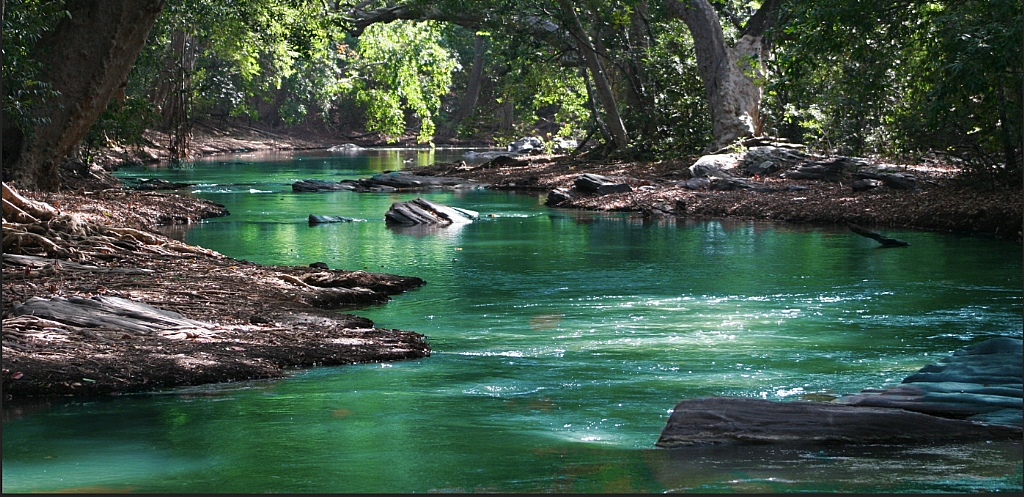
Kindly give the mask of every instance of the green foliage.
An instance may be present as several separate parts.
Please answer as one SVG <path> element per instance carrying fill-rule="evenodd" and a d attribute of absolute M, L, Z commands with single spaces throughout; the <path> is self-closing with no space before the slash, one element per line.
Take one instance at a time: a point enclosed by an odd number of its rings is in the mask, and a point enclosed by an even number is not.
<path fill-rule="evenodd" d="M 53 0 L 12 0 L 6 2 L 3 23 L 3 57 L 2 76 L 4 89 L 3 104 L 5 119 L 10 119 L 18 128 L 27 133 L 37 124 L 36 120 L 45 118 L 34 117 L 33 110 L 46 104 L 56 93 L 49 84 L 38 80 L 42 68 L 32 57 L 32 51 L 37 41 L 49 30 L 68 15 L 63 1 Z"/>
<path fill-rule="evenodd" d="M 368 130 L 382 132 L 394 141 L 406 131 L 407 113 L 419 121 L 417 141 L 429 142 L 437 128 L 433 118 L 441 107 L 441 97 L 447 93 L 452 79 L 452 72 L 458 68 L 458 62 L 453 53 L 443 46 L 443 38 L 439 26 L 433 22 L 399 22 L 371 25 L 359 38 L 355 50 L 358 55 L 348 66 L 348 71 L 355 77 L 351 89 L 357 101 L 365 108 Z"/>
<path fill-rule="evenodd" d="M 1021 119 L 1021 12 L 1019 0 L 920 1 L 849 2 L 838 0 L 817 0 L 788 6 L 773 61 L 774 74 L 766 88 L 766 113 L 771 126 L 787 137 L 816 139 L 822 148 L 848 154 L 879 153 L 894 156 L 934 151 L 962 158 L 977 171 L 1004 171 L 1012 181 L 1019 181 Z"/>

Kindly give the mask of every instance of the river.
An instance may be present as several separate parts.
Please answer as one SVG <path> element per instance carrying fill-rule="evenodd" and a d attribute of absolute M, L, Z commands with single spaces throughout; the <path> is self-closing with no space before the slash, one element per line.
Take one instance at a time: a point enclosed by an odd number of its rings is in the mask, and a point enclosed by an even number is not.
<path fill-rule="evenodd" d="M 433 201 L 481 212 L 481 220 L 459 228 L 426 231 L 386 228 L 382 216 L 392 202 L 416 198 L 416 194 L 291 193 L 290 183 L 305 178 L 340 180 L 455 158 L 459 152 L 394 150 L 353 155 L 305 152 L 219 157 L 181 168 L 153 167 L 126 168 L 119 175 L 195 183 L 194 194 L 225 204 L 232 214 L 177 233 L 191 243 L 260 263 L 300 265 L 321 261 L 336 269 L 361 269 L 422 277 L 428 284 L 380 306 L 349 311 L 383 326 L 426 334 L 433 354 L 421 360 L 301 370 L 279 380 L 223 384 L 101 399 L 60 399 L 3 407 L 3 491 L 266 492 L 943 492 L 1022 491 L 1022 444 L 982 443 L 905 446 L 773 446 L 658 449 L 653 446 L 674 404 L 684 398 L 727 395 L 783 400 L 817 400 L 898 383 L 905 376 L 963 346 L 997 336 L 1021 337 L 1021 244 L 984 237 L 896 230 L 885 233 L 912 243 L 908 249 L 888 249 L 844 229 L 719 220 L 645 220 L 635 215 L 554 210 L 543 206 L 544 195 L 485 191 L 422 194 Z M 341 215 L 365 221 L 308 227 L 308 214 Z"/>

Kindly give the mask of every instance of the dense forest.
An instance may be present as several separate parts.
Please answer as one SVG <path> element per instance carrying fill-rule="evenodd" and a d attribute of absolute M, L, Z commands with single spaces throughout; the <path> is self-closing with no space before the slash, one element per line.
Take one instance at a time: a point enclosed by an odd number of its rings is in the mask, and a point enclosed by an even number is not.
<path fill-rule="evenodd" d="M 87 161 L 92 150 L 114 143 L 140 144 L 146 129 L 166 129 L 172 155 L 187 158 L 193 125 L 227 120 L 268 129 L 303 125 L 378 133 L 390 140 L 411 136 L 423 144 L 467 139 L 500 143 L 528 134 L 569 137 L 594 147 L 593 154 L 654 160 L 724 148 L 748 136 L 776 136 L 834 153 L 884 156 L 911 162 L 928 153 L 962 165 L 966 171 L 1010 184 L 1020 184 L 1022 121 L 1022 12 L 1019 0 L 729 1 L 440 1 L 177 0 L 107 1 L 11 0 L 3 9 L 3 164 L 5 180 L 22 186 L 51 188 L 54 168 L 68 154 Z"/>

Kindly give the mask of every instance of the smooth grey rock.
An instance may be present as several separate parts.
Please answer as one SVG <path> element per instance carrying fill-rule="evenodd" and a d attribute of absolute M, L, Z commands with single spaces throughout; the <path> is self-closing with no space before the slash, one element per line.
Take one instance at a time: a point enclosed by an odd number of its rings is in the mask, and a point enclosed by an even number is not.
<path fill-rule="evenodd" d="M 536 152 L 543 151 L 544 147 L 544 143 L 542 139 L 538 137 L 524 137 L 511 143 L 507 147 L 507 151 L 518 154 L 523 153 Z"/>
<path fill-rule="evenodd" d="M 740 154 L 718 154 L 716 155 L 705 155 L 698 159 L 689 169 L 692 177 L 729 177 L 734 176 L 728 171 L 735 168 L 740 159 Z"/>
<path fill-rule="evenodd" d="M 698 190 L 709 186 L 711 182 L 709 178 L 705 177 L 696 177 L 685 181 L 686 182 L 681 182 L 681 185 L 688 189 L 693 190 Z"/>

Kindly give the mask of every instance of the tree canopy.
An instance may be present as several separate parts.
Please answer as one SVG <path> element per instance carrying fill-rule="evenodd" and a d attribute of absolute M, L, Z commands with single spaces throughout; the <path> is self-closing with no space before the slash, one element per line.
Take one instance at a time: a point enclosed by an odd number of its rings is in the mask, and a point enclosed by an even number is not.
<path fill-rule="evenodd" d="M 408 135 L 423 143 L 443 138 L 505 138 L 531 133 L 591 137 L 619 155 L 653 158 L 686 155 L 717 148 L 747 136 L 765 134 L 810 143 L 829 152 L 913 158 L 929 152 L 947 155 L 977 172 L 1017 181 L 1021 165 L 1021 6 L 1019 0 L 749 1 L 745 0 L 648 2 L 643 0 L 532 1 L 364 1 L 252 0 L 230 1 L 168 0 L 152 4 L 161 8 L 121 90 L 114 89 L 107 109 L 80 140 L 87 146 L 109 141 L 132 142 L 146 128 L 163 127 L 179 140 L 167 145 L 185 155 L 192 122 L 213 119 L 243 119 L 269 128 L 318 121 L 329 127 L 379 132 L 392 141 Z M 75 105 L 53 79 L 55 61 L 44 57 L 46 41 L 75 21 L 70 4 L 56 0 L 13 0 L 6 2 L 4 17 L 4 135 L 28 138 L 4 146 L 5 176 L 30 147 L 53 109 Z"/>

